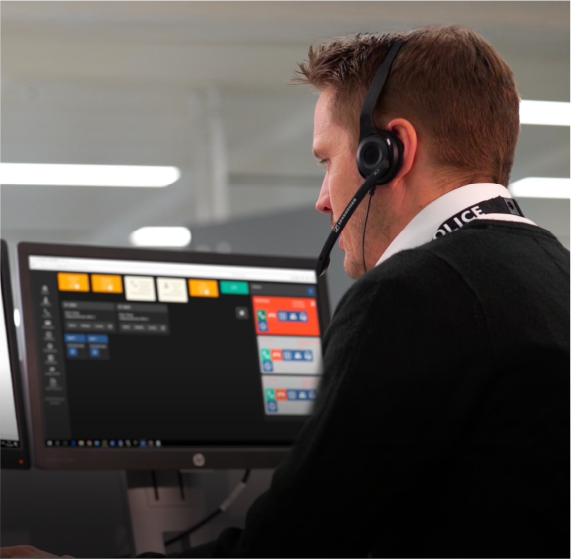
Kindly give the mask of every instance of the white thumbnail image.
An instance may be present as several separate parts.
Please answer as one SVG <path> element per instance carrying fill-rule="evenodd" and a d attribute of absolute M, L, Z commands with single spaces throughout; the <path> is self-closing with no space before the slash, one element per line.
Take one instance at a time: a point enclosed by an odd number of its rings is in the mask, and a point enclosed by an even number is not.
<path fill-rule="evenodd" d="M 319 337 L 294 336 L 257 336 L 258 354 L 261 374 L 291 374 L 302 375 L 306 374 L 315 375 L 322 374 L 322 358 L 321 341 Z"/>
<path fill-rule="evenodd" d="M 19 439 L 13 387 L 8 348 L 8 343 L 5 323 L 4 310 L 2 302 L 0 297 L 0 439 L 8 441 L 18 441 Z M 7 317 L 10 321 L 13 317 Z"/>
<path fill-rule="evenodd" d="M 320 376 L 314 376 L 305 377 L 299 376 L 285 376 L 263 375 L 262 380 L 265 414 L 269 416 L 282 415 L 309 415 L 312 411 L 319 386 Z"/>
<path fill-rule="evenodd" d="M 153 277 L 137 276 L 124 276 L 125 294 L 126 299 L 132 301 L 156 301 L 155 284 Z"/>
<path fill-rule="evenodd" d="M 162 302 L 187 303 L 188 301 L 188 297 L 187 284 L 185 279 L 173 278 L 157 277 L 158 296 L 158 300 Z"/>

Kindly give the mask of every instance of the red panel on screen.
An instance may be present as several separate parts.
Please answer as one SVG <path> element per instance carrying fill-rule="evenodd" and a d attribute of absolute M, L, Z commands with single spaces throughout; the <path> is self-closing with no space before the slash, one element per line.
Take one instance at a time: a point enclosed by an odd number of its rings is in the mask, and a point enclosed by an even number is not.
<path fill-rule="evenodd" d="M 257 334 L 268 335 L 319 336 L 319 327 L 316 300 L 312 298 L 278 297 L 271 297 L 253 296 L 256 330 Z"/>

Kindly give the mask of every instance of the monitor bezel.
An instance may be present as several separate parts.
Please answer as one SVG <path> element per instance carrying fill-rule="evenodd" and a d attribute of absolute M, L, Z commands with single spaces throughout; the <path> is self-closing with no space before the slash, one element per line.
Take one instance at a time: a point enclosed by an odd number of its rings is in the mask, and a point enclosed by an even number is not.
<path fill-rule="evenodd" d="M 275 468 L 289 451 L 289 446 L 216 447 L 208 446 L 187 447 L 183 449 L 122 449 L 45 447 L 45 438 L 36 334 L 34 326 L 34 314 L 31 293 L 31 278 L 29 266 L 29 256 L 75 257 L 194 264 L 204 264 L 308 269 L 314 270 L 315 260 L 308 258 L 210 253 L 173 250 L 165 250 L 24 242 L 18 245 L 20 280 L 22 299 L 22 314 L 25 336 L 32 425 L 34 434 L 35 464 L 42 469 L 85 469 L 89 470 L 106 469 L 143 470 L 168 469 L 188 469 Z M 330 318 L 329 299 L 325 276 L 316 279 L 320 329 L 322 338 Z"/>
<path fill-rule="evenodd" d="M 30 468 L 30 456 L 22 384 L 22 377 L 18 349 L 16 327 L 14 321 L 14 309 L 8 247 L 6 240 L 0 239 L 1 250 L 1 263 L 2 302 L 4 307 L 6 331 L 11 374 L 15 405 L 16 417 L 20 440 L 20 447 L 16 448 L 2 447 L 1 452 L 1 469 L 15 469 L 22 470 Z"/>

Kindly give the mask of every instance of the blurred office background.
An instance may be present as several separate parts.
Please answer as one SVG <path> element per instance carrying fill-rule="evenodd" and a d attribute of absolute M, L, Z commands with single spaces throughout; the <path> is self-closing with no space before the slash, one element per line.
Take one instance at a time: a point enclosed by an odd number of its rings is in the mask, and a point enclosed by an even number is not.
<path fill-rule="evenodd" d="M 130 233 L 147 226 L 185 226 L 193 235 L 188 250 L 285 255 L 316 256 L 329 231 L 329 218 L 313 210 L 323 174 L 311 155 L 313 112 L 316 96 L 307 88 L 288 85 L 298 62 L 306 58 L 309 43 L 337 35 L 363 31 L 405 31 L 428 23 L 465 23 L 485 36 L 513 68 L 522 100 L 569 102 L 569 2 L 23 2 L 2 1 L 1 8 L 1 141 L 3 163 L 34 163 L 177 166 L 181 179 L 164 188 L 24 185 L 1 186 L 1 232 L 13 252 L 18 241 L 33 241 L 130 246 Z M 121 475 L 117 472 L 2 472 L 2 544 L 31 543 L 54 552 L 83 556 L 109 556 L 129 553 L 128 528 Z M 511 181 L 529 177 L 570 178 L 570 126 L 523 125 Z M 520 198 L 525 215 L 551 231 L 569 248 L 569 196 L 555 199 Z M 242 525 L 247 504 L 268 485 L 272 472 L 256 472 L 246 495 L 223 517 L 204 530 L 196 542 L 215 536 L 223 525 Z M 240 472 L 192 474 L 192 484 L 204 490 L 204 510 L 214 509 L 238 480 Z M 333 307 L 350 284 L 341 268 L 342 254 L 335 249 L 330 270 L 331 300 Z"/>

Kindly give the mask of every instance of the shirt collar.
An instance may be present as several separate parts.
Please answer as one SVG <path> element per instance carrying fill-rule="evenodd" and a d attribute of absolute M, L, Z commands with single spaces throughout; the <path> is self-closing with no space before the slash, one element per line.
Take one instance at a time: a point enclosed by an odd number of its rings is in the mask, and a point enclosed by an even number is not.
<path fill-rule="evenodd" d="M 451 216 L 469 206 L 477 204 L 482 201 L 501 196 L 505 198 L 512 198 L 508 190 L 504 185 L 490 183 L 476 183 L 457 188 L 443 195 L 432 202 L 418 213 L 395 238 L 380 258 L 376 265 L 381 263 L 400 251 L 414 248 L 431 241 L 439 226 Z M 506 216 L 505 219 L 533 224 L 530 220 L 516 216 Z M 480 217 L 488 219 L 504 219 L 503 214 L 488 214 Z"/>

